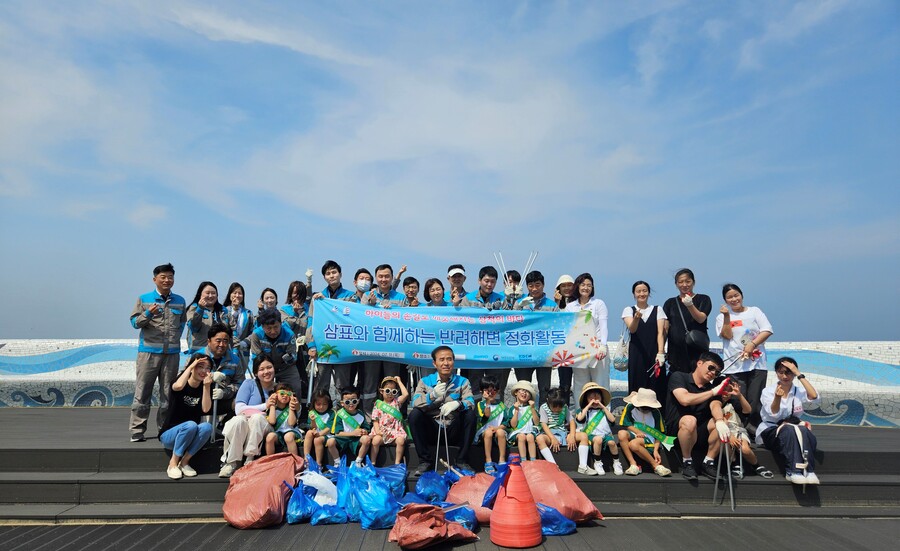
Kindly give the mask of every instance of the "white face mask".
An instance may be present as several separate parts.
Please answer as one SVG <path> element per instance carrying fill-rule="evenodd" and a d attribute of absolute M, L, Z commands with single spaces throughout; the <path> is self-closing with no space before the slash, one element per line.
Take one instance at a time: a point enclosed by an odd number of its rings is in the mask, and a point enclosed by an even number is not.
<path fill-rule="evenodd" d="M 371 282 L 368 280 L 361 280 L 356 286 L 357 289 L 362 292 L 366 292 L 370 290 L 371 288 Z"/>

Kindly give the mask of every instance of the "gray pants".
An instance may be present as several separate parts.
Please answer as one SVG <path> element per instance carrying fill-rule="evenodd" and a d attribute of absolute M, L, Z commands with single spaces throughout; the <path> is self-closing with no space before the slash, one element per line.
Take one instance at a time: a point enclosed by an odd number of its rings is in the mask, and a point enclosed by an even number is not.
<path fill-rule="evenodd" d="M 136 363 L 136 375 L 134 396 L 130 421 L 130 430 L 133 435 L 142 435 L 146 432 L 151 405 L 151 401 L 154 385 L 158 380 L 159 386 L 159 406 L 157 414 L 157 427 L 163 427 L 168 411 L 168 396 L 170 388 L 177 375 L 180 357 L 178 353 L 168 354 L 162 354 L 143 352 L 138 352 Z"/>

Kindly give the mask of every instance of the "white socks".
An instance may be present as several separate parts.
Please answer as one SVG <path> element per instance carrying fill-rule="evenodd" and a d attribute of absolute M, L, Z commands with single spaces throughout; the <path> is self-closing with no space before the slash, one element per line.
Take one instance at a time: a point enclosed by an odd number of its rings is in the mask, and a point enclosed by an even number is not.
<path fill-rule="evenodd" d="M 590 449 L 590 445 L 578 445 L 579 465 L 582 466 L 587 466 L 588 462 L 588 456 Z"/>
<path fill-rule="evenodd" d="M 542 449 L 541 448 L 540 452 L 544 459 L 550 462 L 555 464 L 556 462 L 553 456 L 552 452 L 549 447 L 546 447 Z"/>

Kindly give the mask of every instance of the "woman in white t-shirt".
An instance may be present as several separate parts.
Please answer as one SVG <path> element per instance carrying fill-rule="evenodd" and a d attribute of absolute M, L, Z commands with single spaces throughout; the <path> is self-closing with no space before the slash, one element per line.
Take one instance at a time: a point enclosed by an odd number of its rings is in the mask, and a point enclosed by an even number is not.
<path fill-rule="evenodd" d="M 626 307 L 621 314 L 630 335 L 628 346 L 628 389 L 630 393 L 642 388 L 652 389 L 659 396 L 666 397 L 668 380 L 665 363 L 665 324 L 666 316 L 661 307 L 649 305 L 650 287 L 646 281 L 637 281 L 631 286 L 636 305 Z"/>
<path fill-rule="evenodd" d="M 722 295 L 726 303 L 722 305 L 716 320 L 716 330 L 723 343 L 723 356 L 726 367 L 725 372 L 736 380 L 741 388 L 741 392 L 748 400 L 752 409 L 746 420 L 751 431 L 759 424 L 760 397 L 767 380 L 767 357 L 764 343 L 773 334 L 772 327 L 764 313 L 757 307 L 743 305 L 743 291 L 735 284 L 729 283 L 723 286 Z"/>
<path fill-rule="evenodd" d="M 815 455 L 817 442 L 808 423 L 799 420 L 804 410 L 803 404 L 817 405 L 821 397 L 803 373 L 801 373 L 795 360 L 788 357 L 782 357 L 777 360 L 774 367 L 778 381 L 775 385 L 766 387 L 762 394 L 761 422 L 756 433 L 756 443 L 763 445 L 777 454 L 783 454 L 787 480 L 795 484 L 819 484 L 819 480 L 815 473 Z"/>
<path fill-rule="evenodd" d="M 574 279 L 574 297 L 565 305 L 565 311 L 574 312 L 589 310 L 596 325 L 596 332 L 595 336 L 599 350 L 597 363 L 591 368 L 573 368 L 573 388 L 582 388 L 587 382 L 594 382 L 605 388 L 609 388 L 609 362 L 607 345 L 608 335 L 608 308 L 601 299 L 594 297 L 594 282 L 592 276 L 588 273 L 583 273 Z"/>

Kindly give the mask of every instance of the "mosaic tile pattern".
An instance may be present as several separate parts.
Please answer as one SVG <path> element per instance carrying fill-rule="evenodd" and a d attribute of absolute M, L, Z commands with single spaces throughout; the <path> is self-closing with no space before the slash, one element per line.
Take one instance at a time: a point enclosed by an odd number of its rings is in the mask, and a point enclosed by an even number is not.
<path fill-rule="evenodd" d="M 77 406 L 96 407 L 129 406 L 133 400 L 134 362 L 137 348 L 136 340 L 0 340 L 0 407 L 38 407 Z M 858 425 L 889 427 L 900 427 L 900 342 L 796 343 L 773 343 L 766 344 L 771 360 L 785 354 L 794 358 L 822 395 L 820 408 L 806 412 L 805 419 L 815 424 Z M 627 385 L 627 374 L 612 370 L 611 379 L 614 411 L 622 407 Z M 774 373 L 769 373 L 769 384 L 775 381 Z M 610 354 L 615 352 L 615 343 L 610 343 Z M 154 392 L 153 401 L 158 403 L 158 396 Z"/>

